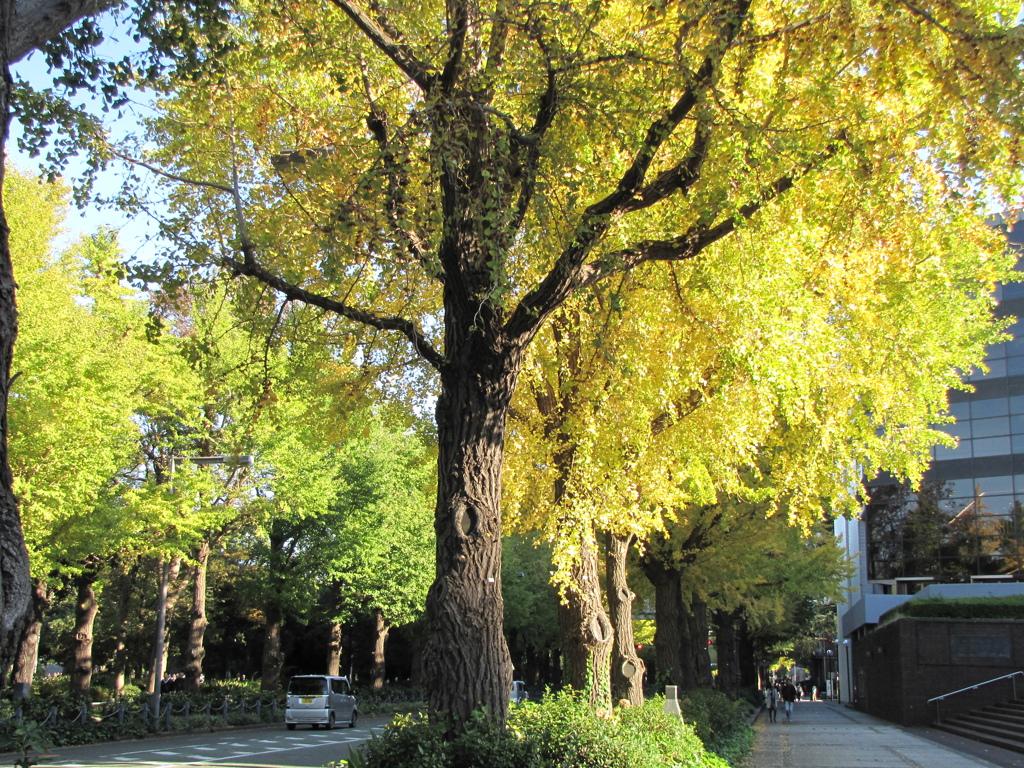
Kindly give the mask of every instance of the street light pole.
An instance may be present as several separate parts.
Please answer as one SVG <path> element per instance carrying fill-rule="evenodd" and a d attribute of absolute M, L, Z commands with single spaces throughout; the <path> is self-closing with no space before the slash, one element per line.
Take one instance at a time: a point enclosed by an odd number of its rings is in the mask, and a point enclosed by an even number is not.
<path fill-rule="evenodd" d="M 164 560 L 162 564 L 158 598 L 157 626 L 155 644 L 154 677 L 153 691 L 150 698 L 150 706 L 155 728 L 160 715 L 160 704 L 162 689 L 164 646 L 170 560 Z M 169 459 L 169 478 L 172 494 L 174 490 L 173 483 L 177 461 L 189 461 L 199 466 L 219 464 L 236 467 L 253 466 L 255 458 L 251 455 L 223 455 L 192 457 L 177 457 L 172 455 Z"/>

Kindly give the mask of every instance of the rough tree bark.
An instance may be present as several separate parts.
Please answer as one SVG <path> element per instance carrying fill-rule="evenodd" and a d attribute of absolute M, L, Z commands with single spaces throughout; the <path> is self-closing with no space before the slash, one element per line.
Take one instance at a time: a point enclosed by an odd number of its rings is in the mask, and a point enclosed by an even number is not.
<path fill-rule="evenodd" d="M 140 566 L 136 560 L 127 571 L 120 566 L 114 580 L 116 585 L 117 603 L 116 607 L 117 613 L 115 637 L 115 647 L 111 662 L 111 672 L 113 676 L 113 690 L 119 694 L 125 686 L 127 659 L 127 641 L 132 604 L 132 596 Z"/>
<path fill-rule="evenodd" d="M 162 632 L 154 643 L 148 679 L 148 691 L 152 694 L 156 689 L 156 681 L 157 675 L 166 676 L 169 651 L 167 640 L 168 627 L 170 623 L 180 590 L 179 580 L 181 572 L 181 556 L 176 556 L 166 563 L 160 561 L 157 565 L 159 573 L 166 569 L 166 584 L 161 587 L 157 600 L 164 605 L 157 607 L 158 615 L 162 610 L 164 617 Z"/>
<path fill-rule="evenodd" d="M 285 561 L 284 550 L 286 538 L 279 520 L 274 522 L 269 533 L 269 556 L 270 566 L 268 574 L 269 588 L 264 600 L 264 616 L 265 624 L 261 668 L 261 691 L 275 691 L 279 689 L 284 658 L 282 648 L 283 611 L 280 602 L 285 578 L 282 570 Z"/>
<path fill-rule="evenodd" d="M 43 579 L 33 579 L 32 602 L 26 630 L 21 640 L 13 670 L 13 680 L 16 696 L 29 696 L 38 661 L 38 652 L 44 616 L 50 604 L 48 586 Z"/>
<path fill-rule="evenodd" d="M 188 643 L 185 654 L 184 679 L 184 690 L 198 693 L 203 673 L 203 661 L 205 657 L 205 632 L 208 625 L 206 610 L 207 577 L 211 546 L 209 540 L 203 540 L 196 548 L 193 554 L 195 565 L 191 568 L 192 576 L 192 602 L 190 612 L 190 619 Z"/>
<path fill-rule="evenodd" d="M 97 14 L 114 6 L 122 4 L 122 0 L 16 0 L 13 4 L 13 25 L 3 27 L 10 30 L 9 62 L 14 63 L 59 34 L 84 17 Z"/>
<path fill-rule="evenodd" d="M 375 634 L 371 674 L 373 681 L 373 687 L 378 689 L 383 687 L 386 675 L 385 648 L 389 632 L 391 628 L 386 621 L 383 612 L 377 608 L 374 612 L 375 626 Z"/>
<path fill-rule="evenodd" d="M 625 700 L 632 706 L 642 706 L 644 701 L 643 683 L 646 670 L 644 663 L 637 654 L 633 629 L 632 614 L 634 595 L 629 587 L 627 573 L 627 556 L 633 540 L 631 535 L 621 536 L 608 531 L 606 535 L 606 590 L 610 617 L 614 630 L 614 639 L 611 663 L 611 694 L 614 702 Z"/>
<path fill-rule="evenodd" d="M 328 646 L 326 664 L 328 675 L 336 676 L 340 674 L 340 669 L 343 646 L 342 643 L 342 625 L 340 621 L 335 621 L 330 624 L 329 631 Z"/>
<path fill-rule="evenodd" d="M 442 391 L 436 408 L 439 434 L 438 501 L 435 513 L 436 577 L 428 593 L 427 610 L 432 633 L 425 650 L 424 665 L 432 712 L 448 712 L 458 722 L 468 722 L 473 711 L 484 707 L 499 722 L 505 722 L 512 679 L 512 665 L 502 630 L 503 602 L 501 587 L 501 505 L 505 422 L 521 364 L 522 348 L 516 345 L 496 345 L 483 334 L 472 332 L 467 307 L 450 308 L 446 325 L 451 360 L 441 367 Z"/>
<path fill-rule="evenodd" d="M 650 547 L 641 560 L 642 571 L 655 588 L 655 611 L 656 615 L 655 648 L 656 673 L 659 686 L 666 684 L 682 686 L 684 662 L 682 651 L 683 639 L 686 635 L 684 610 L 680 578 L 680 572 L 655 554 Z"/>
<path fill-rule="evenodd" d="M 718 689 L 733 698 L 737 697 L 741 685 L 738 647 L 739 643 L 738 625 L 740 618 L 740 611 L 728 611 L 720 610 L 714 613 L 714 618 L 718 671 L 717 677 Z"/>
<path fill-rule="evenodd" d="M 10 232 L 0 195 L 0 678 L 14 661 L 20 639 L 26 625 L 31 602 L 31 583 L 28 553 L 24 540 L 17 500 L 13 492 L 13 479 L 8 456 L 8 427 L 7 406 L 14 346 L 17 334 L 16 286 L 9 241 Z M 14 60 L 11 45 L 16 6 L 13 0 L 0 0 L 0 61 L 2 80 L 0 84 L 0 190 L 4 181 L 3 156 L 9 134 L 10 118 L 10 98 L 12 85 L 9 63 Z"/>
<path fill-rule="evenodd" d="M 683 624 L 685 633 L 682 639 L 683 678 L 680 684 L 683 689 L 710 688 L 713 683 L 711 671 L 709 647 L 709 623 L 707 603 L 697 595 L 689 594 L 689 600 L 684 602 L 682 613 L 685 618 Z"/>
<path fill-rule="evenodd" d="M 265 608 L 265 624 L 263 650 L 262 656 L 261 691 L 279 691 L 284 657 L 282 650 L 282 626 L 283 622 L 282 611 L 275 601 L 269 601 Z"/>
<path fill-rule="evenodd" d="M 75 615 L 75 626 L 73 632 L 71 687 L 71 692 L 86 695 L 90 692 L 92 669 L 93 628 L 98 607 L 94 589 L 98 576 L 96 570 L 88 569 L 77 576 L 74 581 L 77 596 Z"/>
<path fill-rule="evenodd" d="M 588 536 L 581 544 L 578 561 L 570 567 L 570 578 L 558 607 L 559 624 L 565 668 L 563 680 L 569 687 L 586 692 L 593 707 L 606 710 L 611 708 L 610 674 L 613 640 L 612 625 L 603 608 L 596 543 Z"/>

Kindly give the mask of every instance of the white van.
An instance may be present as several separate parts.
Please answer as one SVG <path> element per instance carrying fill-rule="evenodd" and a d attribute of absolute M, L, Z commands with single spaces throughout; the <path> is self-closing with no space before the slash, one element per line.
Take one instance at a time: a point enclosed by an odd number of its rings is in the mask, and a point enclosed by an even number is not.
<path fill-rule="evenodd" d="M 309 724 L 316 730 L 323 724 L 328 730 L 337 725 L 346 725 L 355 727 L 358 715 L 356 703 L 347 678 L 323 675 L 304 675 L 291 678 L 288 689 L 285 716 L 285 722 L 288 730 L 294 730 L 298 724 Z"/>

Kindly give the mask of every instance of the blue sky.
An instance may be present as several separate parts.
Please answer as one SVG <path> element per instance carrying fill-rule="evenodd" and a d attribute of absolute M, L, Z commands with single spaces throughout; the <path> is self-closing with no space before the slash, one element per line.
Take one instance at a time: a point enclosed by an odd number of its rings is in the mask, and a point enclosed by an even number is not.
<path fill-rule="evenodd" d="M 155 257 L 155 249 L 150 241 L 155 235 L 156 228 L 142 216 L 131 219 L 118 211 L 90 204 L 82 209 L 71 208 L 65 223 L 66 232 L 59 245 L 63 245 L 83 234 L 90 234 L 104 226 L 118 231 L 121 247 L 127 256 L 149 260 Z M 12 66 L 13 76 L 22 78 L 38 89 L 51 88 L 54 75 L 49 72 L 43 55 L 38 50 Z M 136 45 L 130 35 L 119 29 L 111 14 L 103 14 L 100 25 L 107 39 L 102 48 L 119 57 Z M 41 158 L 32 158 L 18 149 L 17 140 L 22 134 L 22 128 L 15 119 L 11 126 L 11 138 L 6 148 L 9 161 L 23 171 L 30 173 L 39 173 Z M 113 166 L 98 177 L 96 189 L 99 194 L 112 194 L 120 185 L 119 169 Z M 136 98 L 142 103 L 129 108 L 124 119 L 107 127 L 115 134 L 128 130 L 134 123 L 133 114 L 144 108 L 145 96 L 137 93 Z M 81 159 L 72 159 L 65 176 L 69 184 L 82 174 L 85 164 Z"/>

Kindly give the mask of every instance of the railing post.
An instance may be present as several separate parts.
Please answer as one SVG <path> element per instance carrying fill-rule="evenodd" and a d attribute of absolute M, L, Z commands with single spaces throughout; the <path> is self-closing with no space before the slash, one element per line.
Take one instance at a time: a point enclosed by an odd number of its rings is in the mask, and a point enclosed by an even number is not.
<path fill-rule="evenodd" d="M 125 707 L 123 702 L 120 702 L 118 709 L 118 725 L 120 726 L 124 724 Z"/>
<path fill-rule="evenodd" d="M 165 731 L 170 733 L 171 729 L 171 716 L 172 704 L 168 701 L 165 713 Z"/>
<path fill-rule="evenodd" d="M 208 700 L 205 705 L 204 711 L 205 715 L 206 726 L 209 727 L 211 726 L 211 720 L 212 702 Z"/>
<path fill-rule="evenodd" d="M 222 706 L 223 718 L 223 722 L 226 727 L 228 724 L 228 700 L 229 699 L 225 698 Z"/>

